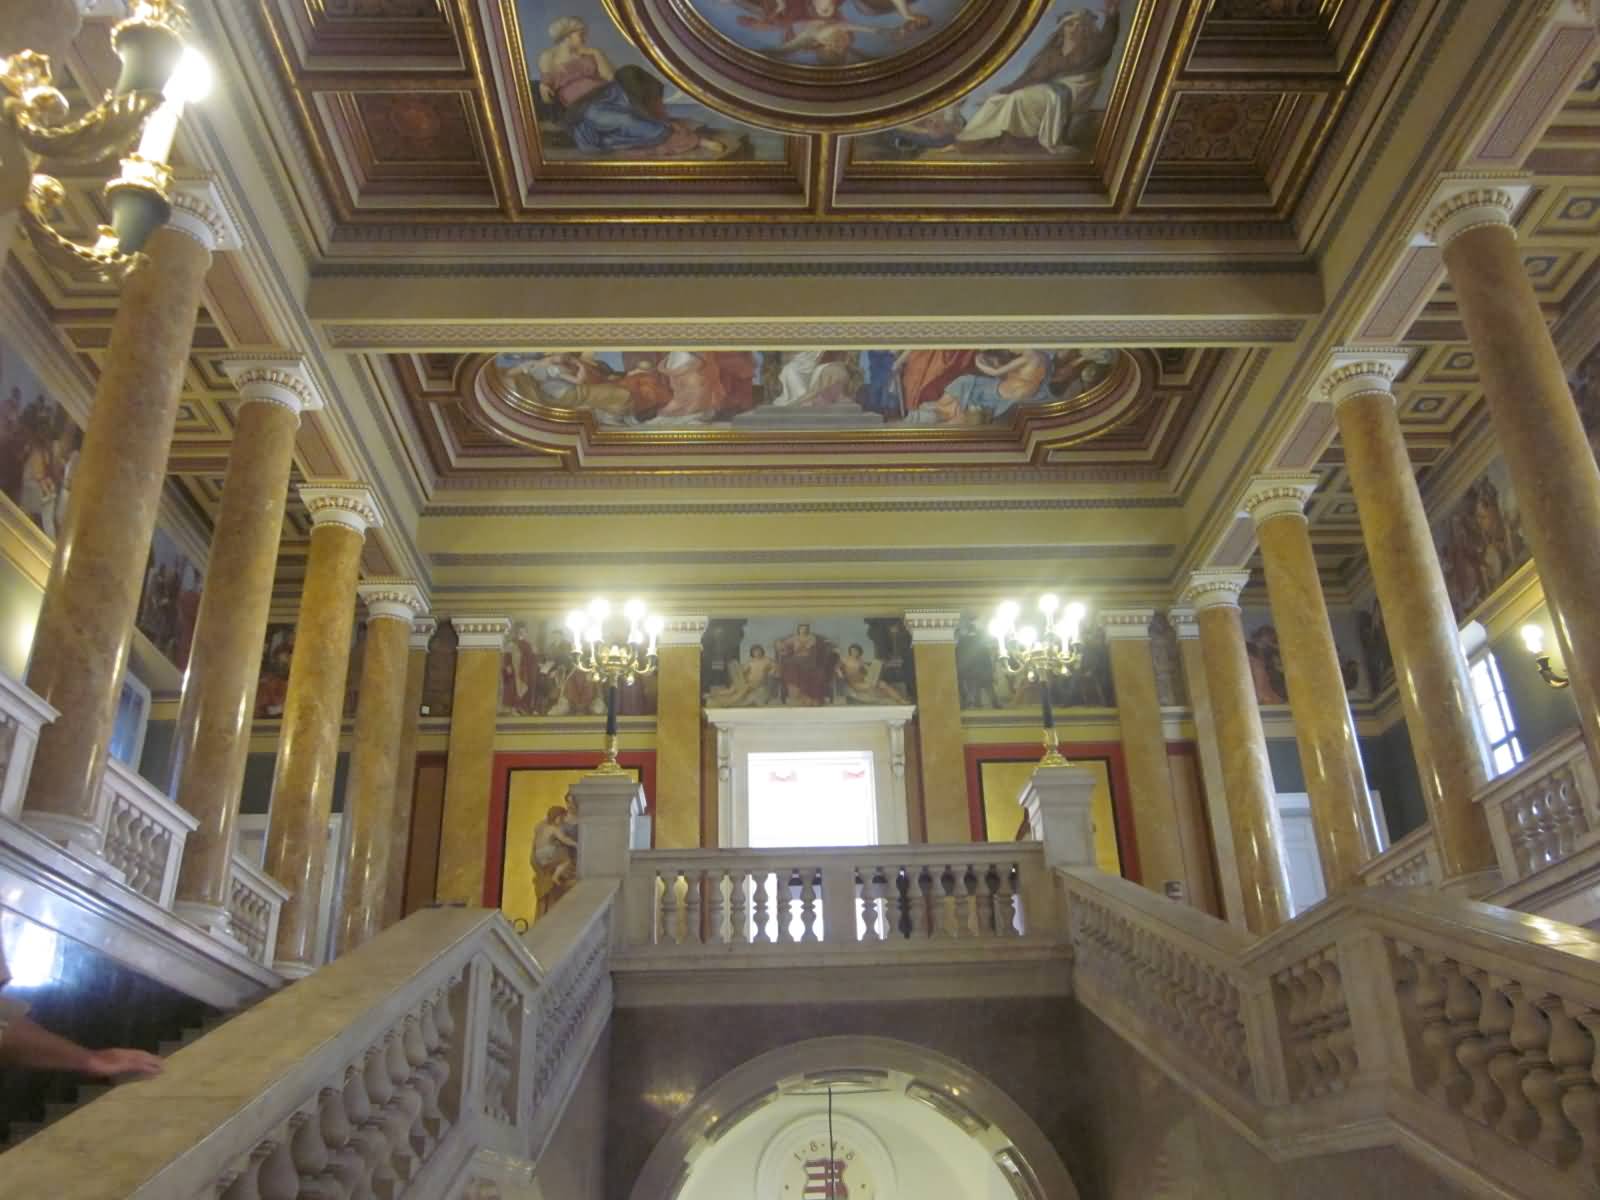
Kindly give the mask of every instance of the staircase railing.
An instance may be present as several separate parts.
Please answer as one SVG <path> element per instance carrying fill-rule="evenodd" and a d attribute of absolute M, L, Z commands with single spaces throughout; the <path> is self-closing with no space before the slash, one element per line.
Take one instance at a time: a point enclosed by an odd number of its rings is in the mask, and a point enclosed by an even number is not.
<path fill-rule="evenodd" d="M 521 941 L 500 915 L 479 910 L 433 909 L 416 914 L 354 952 L 259 1004 L 171 1058 L 162 1077 L 116 1089 L 9 1152 L 0 1171 L 8 1195 L 51 1196 L 70 1178 L 76 1198 L 160 1200 L 334 1200 L 358 1196 L 436 1197 L 525 1183 L 610 1015 L 611 998 L 608 961 L 615 882 L 582 881 L 552 915 Z"/>
<path fill-rule="evenodd" d="M 1325 902 L 1266 939 L 1255 940 L 1233 927 L 1090 868 L 1060 870 L 1073 948 L 1075 989 L 1082 1003 L 1257 1144 L 1281 1157 L 1392 1142 L 1406 1147 L 1480 1194 L 1566 1198 L 1600 1193 L 1600 939 L 1581 929 L 1420 889 L 1371 888 Z"/>

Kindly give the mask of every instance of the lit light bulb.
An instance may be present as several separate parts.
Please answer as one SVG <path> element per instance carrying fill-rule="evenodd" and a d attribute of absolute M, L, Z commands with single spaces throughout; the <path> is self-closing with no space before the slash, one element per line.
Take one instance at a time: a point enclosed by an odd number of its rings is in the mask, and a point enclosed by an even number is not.
<path fill-rule="evenodd" d="M 565 622 L 566 626 L 572 633 L 575 639 L 581 639 L 587 622 L 585 613 L 580 609 L 575 609 L 568 612 Z"/>
<path fill-rule="evenodd" d="M 588 606 L 588 614 L 597 622 L 602 621 L 609 615 L 610 605 L 604 597 L 595 597 Z"/>
<path fill-rule="evenodd" d="M 998 618 L 1004 622 L 1008 628 L 1012 625 L 1020 614 L 1021 610 L 1020 604 L 1013 600 L 1005 600 L 998 606 L 997 613 Z"/>
<path fill-rule="evenodd" d="M 163 99 L 184 104 L 198 102 L 208 97 L 214 84 L 214 73 L 211 65 L 205 55 L 192 46 L 185 46 L 163 91 Z"/>
<path fill-rule="evenodd" d="M 628 600 L 624 606 L 623 611 L 624 615 L 629 621 L 637 624 L 646 614 L 646 606 L 642 600 L 636 597 Z"/>
<path fill-rule="evenodd" d="M 1039 610 L 1047 617 L 1055 613 L 1060 606 L 1060 598 L 1051 592 L 1040 596 L 1038 603 Z"/>
<path fill-rule="evenodd" d="M 1017 636 L 1024 646 L 1028 648 L 1032 648 L 1038 644 L 1039 637 L 1038 630 L 1033 626 L 1024 626 L 1018 632 Z"/>
<path fill-rule="evenodd" d="M 1527 650 L 1531 655 L 1539 656 L 1544 653 L 1545 640 L 1543 627 L 1533 622 L 1522 626 L 1519 633 Z"/>
<path fill-rule="evenodd" d="M 594 623 L 588 629 L 586 635 L 586 640 L 592 644 L 598 645 L 602 637 L 602 626 L 598 623 Z"/>
<path fill-rule="evenodd" d="M 653 614 L 645 621 L 645 628 L 652 641 L 656 640 L 664 629 L 664 618 L 658 614 Z"/>
<path fill-rule="evenodd" d="M 1003 641 L 1008 628 L 1008 623 L 996 616 L 989 624 L 987 628 L 989 635 L 997 641 Z"/>

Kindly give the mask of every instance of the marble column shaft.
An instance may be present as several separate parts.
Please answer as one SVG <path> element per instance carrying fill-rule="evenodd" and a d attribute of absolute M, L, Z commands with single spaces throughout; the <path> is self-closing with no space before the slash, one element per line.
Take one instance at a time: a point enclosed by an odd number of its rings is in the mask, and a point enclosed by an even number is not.
<path fill-rule="evenodd" d="M 293 976 L 315 968 L 319 897 L 321 893 L 354 622 L 357 578 L 366 529 L 379 521 L 370 493 L 362 487 L 301 488 L 314 522 L 286 694 L 272 796 L 265 862 L 267 872 L 291 892 L 280 917 L 276 957 L 278 969 Z"/>
<path fill-rule="evenodd" d="M 499 695 L 501 655 L 509 623 L 507 618 L 457 618 L 451 618 L 458 638 L 436 890 L 436 900 L 477 906 L 483 903 L 490 796 Z"/>
<path fill-rule="evenodd" d="M 349 952 L 380 931 L 383 925 L 391 849 L 396 837 L 396 780 L 405 713 L 407 663 L 413 621 L 427 606 L 421 591 L 413 582 L 383 582 L 366 583 L 357 590 L 369 608 L 344 809 L 346 820 L 350 823 L 349 850 L 344 877 L 339 922 L 339 953 Z"/>
<path fill-rule="evenodd" d="M 146 260 L 125 279 L 72 484 L 35 633 L 26 683 L 62 715 L 41 732 L 25 804 L 37 827 L 57 841 L 97 852 L 101 841 L 94 819 L 149 550 L 153 538 L 182 385 L 213 242 L 188 225 L 172 224 L 153 232 L 145 248 Z"/>
<path fill-rule="evenodd" d="M 1267 934 L 1290 918 L 1290 892 L 1280 842 L 1275 790 L 1236 597 L 1249 577 L 1240 572 L 1196 572 L 1186 595 L 1195 608 L 1208 694 L 1212 705 L 1231 832 L 1243 902 L 1244 923 L 1252 933 Z"/>
<path fill-rule="evenodd" d="M 1106 632 L 1123 749 L 1130 789 L 1130 803 L 1144 886 L 1162 895 L 1167 881 L 1181 882 L 1191 897 L 1198 881 L 1190 881 L 1169 767 L 1149 632 L 1154 610 L 1124 610 L 1100 613 L 1101 623 Z"/>
<path fill-rule="evenodd" d="M 698 848 L 702 842 L 701 818 L 702 756 L 701 642 L 707 622 L 704 617 L 668 618 L 659 640 L 657 678 L 657 736 L 654 835 L 657 848 Z"/>
<path fill-rule="evenodd" d="M 1343 447 L 1409 735 L 1444 877 L 1449 878 L 1493 868 L 1495 856 L 1484 814 L 1475 800 L 1488 781 L 1484 736 L 1446 584 L 1388 384 L 1394 370 L 1381 362 L 1357 362 L 1335 371 L 1327 381 L 1327 393 L 1334 402 Z"/>
<path fill-rule="evenodd" d="M 436 621 L 423 616 L 412 623 L 406 675 L 403 720 L 396 765 L 394 816 L 382 924 L 386 927 L 403 918 L 414 799 L 419 720 L 425 679 L 429 643 L 436 628 Z"/>
<path fill-rule="evenodd" d="M 972 841 L 972 821 L 967 790 L 959 687 L 955 656 L 955 634 L 960 614 L 955 612 L 907 612 L 905 620 L 912 637 L 917 692 L 916 701 L 922 792 L 927 841 L 931 844 L 965 843 Z"/>
<path fill-rule="evenodd" d="M 186 840 L 177 891 L 179 911 L 202 927 L 226 931 L 235 832 L 249 746 L 249 738 L 300 411 L 321 404 L 304 372 L 292 364 L 241 363 L 228 369 L 242 393 L 178 715 L 173 764 L 175 799 L 200 823 Z"/>
<path fill-rule="evenodd" d="M 1244 901 L 1230 820 L 1220 745 L 1195 615 L 1191 610 L 1174 610 L 1170 617 L 1178 635 L 1178 644 L 1196 732 L 1197 748 L 1205 794 L 1207 824 L 1210 832 L 1222 915 L 1232 924 L 1245 927 Z"/>
<path fill-rule="evenodd" d="M 1363 884 L 1358 870 L 1378 853 L 1381 845 L 1337 651 L 1302 505 L 1316 484 L 1315 476 L 1268 474 L 1256 477 L 1246 492 L 1245 507 L 1255 521 L 1271 609 L 1277 634 L 1324 882 L 1330 895 Z"/>
<path fill-rule="evenodd" d="M 1558 354 L 1520 254 L 1510 220 L 1515 206 L 1511 196 L 1501 189 L 1475 189 L 1449 199 L 1430 214 L 1426 231 L 1438 242 L 1475 358 L 1498 448 L 1504 458 L 1549 610 L 1591 760 L 1600 769 L 1600 508 L 1600 475 Z"/>

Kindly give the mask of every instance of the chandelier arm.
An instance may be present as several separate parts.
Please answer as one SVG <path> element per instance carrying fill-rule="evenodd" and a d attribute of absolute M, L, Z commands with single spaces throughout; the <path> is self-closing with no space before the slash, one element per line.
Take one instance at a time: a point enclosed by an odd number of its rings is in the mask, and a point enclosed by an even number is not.
<path fill-rule="evenodd" d="M 31 183 L 27 200 L 21 210 L 22 222 L 42 259 L 69 272 L 80 273 L 87 270 L 109 280 L 119 280 L 144 261 L 143 252 L 124 253 L 116 249 L 115 235 L 108 226 L 99 226 L 100 243 L 86 246 L 61 234 L 49 223 L 48 214 L 60 203 L 61 187 L 59 181 L 50 176 L 35 175 Z"/>
<path fill-rule="evenodd" d="M 109 97 L 77 119 L 63 124 L 52 123 L 45 114 L 37 114 L 37 107 L 14 101 L 7 103 L 7 111 L 23 144 L 34 154 L 77 164 L 98 162 L 124 151 L 150 115 L 163 102 L 160 94 L 144 92 Z"/>

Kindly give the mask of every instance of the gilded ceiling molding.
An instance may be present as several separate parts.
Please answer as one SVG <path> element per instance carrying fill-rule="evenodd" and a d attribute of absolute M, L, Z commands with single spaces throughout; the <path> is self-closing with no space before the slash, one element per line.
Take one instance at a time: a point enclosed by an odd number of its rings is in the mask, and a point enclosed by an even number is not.
<path fill-rule="evenodd" d="M 440 278 L 639 279 L 803 278 L 884 279 L 943 277 L 991 277 L 1001 270 L 1008 276 L 1056 278 L 1110 278 L 1196 276 L 1317 276 L 1317 268 L 1297 252 L 1284 257 L 1245 260 L 1164 258 L 1157 263 L 1144 259 L 1086 258 L 1079 252 L 1067 258 L 1041 257 L 1046 252 L 1029 247 L 1027 259 L 1008 259 L 998 263 L 992 254 L 973 261 L 953 258 L 832 261 L 747 261 L 740 259 L 692 258 L 620 263 L 587 255 L 579 260 L 495 262 L 472 260 L 447 262 L 385 261 L 333 262 L 318 268 L 318 278 L 436 279 Z"/>
<path fill-rule="evenodd" d="M 434 552 L 429 559 L 436 568 L 501 567 L 552 567 L 593 566 L 597 560 L 625 562 L 631 565 L 715 565 L 733 563 L 756 565 L 804 562 L 845 563 L 983 561 L 1006 562 L 1035 562 L 1045 559 L 1077 560 L 1100 559 L 1123 560 L 1165 559 L 1177 551 L 1172 544 L 1089 544 L 1054 545 L 895 547 L 828 547 L 769 550 L 715 548 L 702 550 L 630 550 L 604 546 L 589 551 Z"/>
<path fill-rule="evenodd" d="M 577 518 L 636 516 L 768 515 L 861 513 L 1070 512 L 1113 510 L 1156 510 L 1181 508 L 1183 501 L 1177 497 L 1038 497 L 1010 499 L 826 500 L 783 502 L 668 502 L 566 505 L 511 503 L 461 504 L 429 504 L 421 515 L 432 518 L 514 517 Z M 613 490 L 616 485 L 608 482 L 601 490 Z M 749 487 L 749 481 L 728 486 Z"/>

